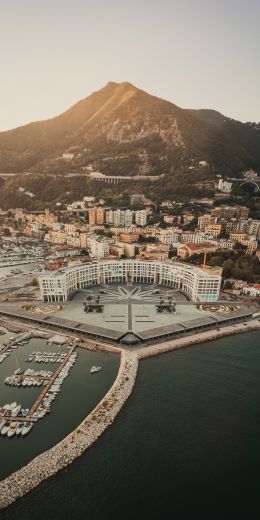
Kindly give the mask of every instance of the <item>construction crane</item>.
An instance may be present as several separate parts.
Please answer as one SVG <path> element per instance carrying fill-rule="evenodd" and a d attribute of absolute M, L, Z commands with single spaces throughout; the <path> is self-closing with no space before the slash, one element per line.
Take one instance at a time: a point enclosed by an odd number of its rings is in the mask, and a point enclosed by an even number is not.
<path fill-rule="evenodd" d="M 204 252 L 204 258 L 203 262 L 202 269 L 205 271 L 207 267 L 206 262 L 207 256 L 207 252 Z"/>

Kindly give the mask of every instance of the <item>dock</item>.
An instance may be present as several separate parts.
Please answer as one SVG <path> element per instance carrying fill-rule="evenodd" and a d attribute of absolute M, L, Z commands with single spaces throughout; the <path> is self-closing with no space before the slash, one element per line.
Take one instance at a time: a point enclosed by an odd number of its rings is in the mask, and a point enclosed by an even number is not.
<path fill-rule="evenodd" d="M 40 395 L 33 405 L 29 411 L 27 416 L 28 418 L 32 418 L 32 414 L 36 411 L 40 403 L 43 399 L 49 390 L 52 385 L 53 385 L 59 374 L 67 362 L 70 358 L 71 354 L 75 351 L 76 346 L 72 346 L 69 351 L 67 356 L 64 358 L 63 362 L 59 365 L 58 369 L 54 372 L 53 376 L 49 379 L 49 383 L 45 386 L 44 387 Z"/>

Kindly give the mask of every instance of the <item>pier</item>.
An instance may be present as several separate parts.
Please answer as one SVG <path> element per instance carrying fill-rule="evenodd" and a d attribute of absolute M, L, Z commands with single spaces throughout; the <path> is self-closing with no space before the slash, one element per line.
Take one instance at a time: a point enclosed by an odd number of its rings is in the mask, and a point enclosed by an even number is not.
<path fill-rule="evenodd" d="M 57 378 L 62 369 L 67 362 L 70 358 L 71 355 L 74 351 L 76 347 L 72 346 L 68 354 L 58 368 L 54 373 L 49 380 L 49 383 L 45 386 L 44 387 L 40 395 L 31 408 L 28 413 L 28 418 L 32 417 L 32 415 L 37 409 L 40 403 L 43 399 L 49 390 L 50 388 Z"/>

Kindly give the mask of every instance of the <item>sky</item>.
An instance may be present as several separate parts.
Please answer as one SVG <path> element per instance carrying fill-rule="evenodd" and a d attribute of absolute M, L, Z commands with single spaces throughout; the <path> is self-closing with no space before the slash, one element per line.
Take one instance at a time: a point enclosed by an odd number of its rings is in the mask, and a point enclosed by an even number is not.
<path fill-rule="evenodd" d="M 104 86 L 109 81 L 127 81 L 148 92 L 170 101 L 184 108 L 212 108 L 241 121 L 260 121 L 260 0 L 50 0 L 0 0 L 0 130 L 5 130 L 37 120 L 46 119 L 59 114 L 81 99 Z"/>

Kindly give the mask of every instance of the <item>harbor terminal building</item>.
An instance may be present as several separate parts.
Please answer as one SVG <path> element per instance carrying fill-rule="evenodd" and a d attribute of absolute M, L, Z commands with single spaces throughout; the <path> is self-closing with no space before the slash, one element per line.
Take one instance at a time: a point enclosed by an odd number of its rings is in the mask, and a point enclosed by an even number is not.
<path fill-rule="evenodd" d="M 193 302 L 216 302 L 219 297 L 221 281 L 221 275 L 201 268 L 180 262 L 168 261 L 163 262 L 159 261 L 155 261 L 131 260 L 123 259 L 121 260 L 104 260 L 94 263 L 90 263 L 79 264 L 67 267 L 54 272 L 44 273 L 39 276 L 39 282 L 41 297 L 44 302 L 64 302 L 72 295 L 76 292 L 82 290 L 98 285 L 107 284 L 125 284 L 129 285 L 139 283 L 161 285 L 184 292 Z"/>

